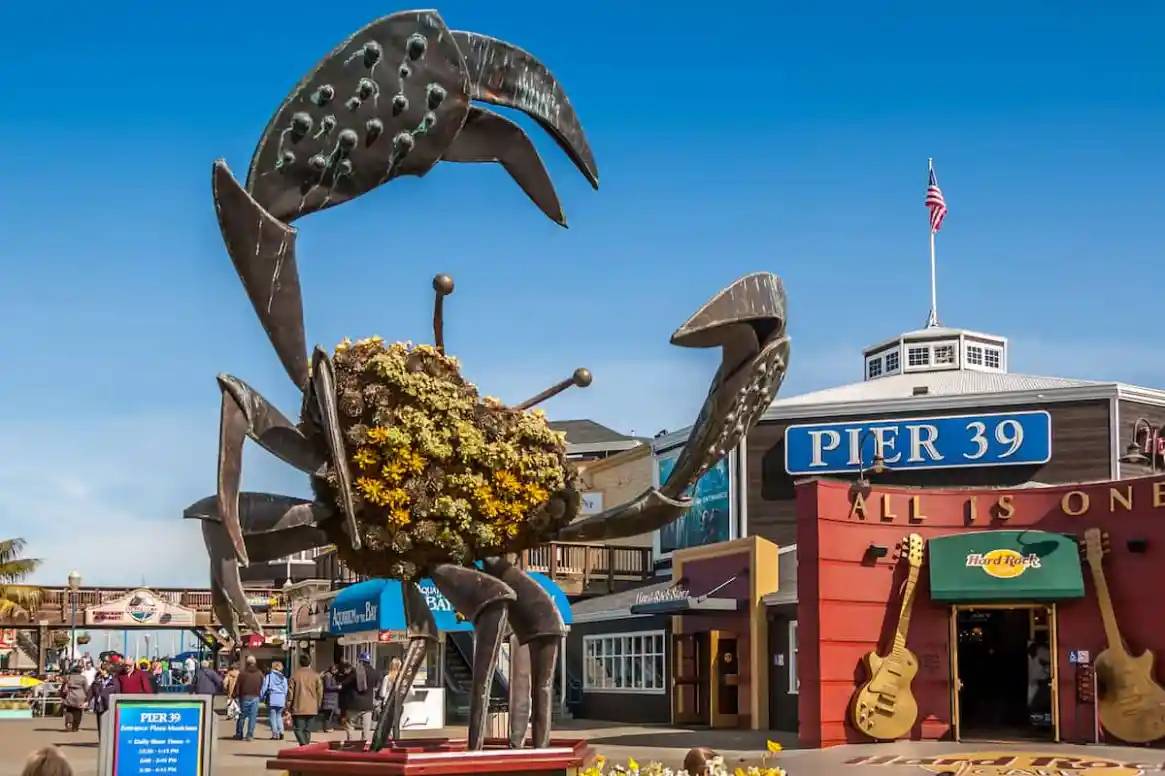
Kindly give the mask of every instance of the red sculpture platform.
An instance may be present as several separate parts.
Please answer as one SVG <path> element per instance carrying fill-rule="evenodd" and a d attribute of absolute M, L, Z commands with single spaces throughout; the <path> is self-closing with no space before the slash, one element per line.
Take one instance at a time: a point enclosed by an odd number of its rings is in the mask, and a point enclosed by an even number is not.
<path fill-rule="evenodd" d="M 540 749 L 510 749 L 503 739 L 488 739 L 482 751 L 466 751 L 466 740 L 436 739 L 411 739 L 392 744 L 378 752 L 366 751 L 362 743 L 320 742 L 280 751 L 276 758 L 267 762 L 267 770 L 287 771 L 291 776 L 411 776 L 422 774 L 429 776 L 451 776 L 455 774 L 479 774 L 485 776 L 522 773 L 526 776 L 572 776 L 591 758 L 592 752 L 586 740 L 566 739 L 551 740 L 550 746 Z"/>

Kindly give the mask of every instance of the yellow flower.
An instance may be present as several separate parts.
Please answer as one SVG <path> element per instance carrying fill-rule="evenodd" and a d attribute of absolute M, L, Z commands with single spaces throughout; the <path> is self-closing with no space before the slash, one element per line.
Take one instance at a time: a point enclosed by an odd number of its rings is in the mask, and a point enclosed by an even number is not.
<path fill-rule="evenodd" d="M 748 773 L 742 767 L 737 767 L 734 771 L 734 776 L 748 776 Z"/>
<path fill-rule="evenodd" d="M 382 444 L 388 440 L 390 435 L 390 429 L 380 426 L 376 426 L 369 429 L 367 433 L 368 439 L 375 444 Z"/>
<path fill-rule="evenodd" d="M 628 767 L 633 771 L 639 771 L 639 765 L 634 758 L 628 757 Z"/>
<path fill-rule="evenodd" d="M 383 505 L 386 494 L 382 483 L 378 480 L 367 477 L 359 477 L 356 482 L 357 490 L 369 501 L 378 505 Z"/>
<path fill-rule="evenodd" d="M 360 447 L 352 457 L 353 461 L 362 468 L 366 468 L 376 464 L 380 458 L 373 449 L 368 447 Z"/>
<path fill-rule="evenodd" d="M 772 753 L 776 753 L 781 752 L 783 748 L 781 744 L 777 742 L 771 740 L 767 740 L 766 743 L 767 751 Z"/>

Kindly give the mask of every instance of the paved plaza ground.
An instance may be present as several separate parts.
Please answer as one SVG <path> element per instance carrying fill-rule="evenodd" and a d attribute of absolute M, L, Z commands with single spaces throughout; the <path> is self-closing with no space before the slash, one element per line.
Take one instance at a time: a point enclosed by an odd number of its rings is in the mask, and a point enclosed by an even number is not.
<path fill-rule="evenodd" d="M 792 735 L 768 732 L 709 730 L 624 725 L 586 720 L 568 720 L 557 727 L 563 737 L 582 736 L 612 762 L 625 762 L 630 755 L 642 764 L 655 760 L 677 768 L 690 747 L 707 746 L 721 753 L 730 767 L 759 763 L 768 737 L 782 742 L 786 750 L 770 760 L 784 767 L 791 776 L 844 776 L 848 773 L 894 776 L 937 774 L 965 776 L 1136 776 L 1165 770 L 1165 751 L 1158 749 L 1098 746 L 932 742 L 902 742 L 837 747 L 826 750 L 796 749 Z M 61 719 L 0 720 L 0 776 L 19 776 L 26 754 L 49 743 L 61 747 L 79 776 L 96 776 L 97 738 L 93 716 L 88 714 L 79 733 L 64 733 Z M 218 776 L 267 773 L 266 762 L 280 749 L 295 745 L 290 735 L 282 742 L 258 738 L 250 743 L 230 740 L 234 727 L 220 719 L 214 773 Z M 464 737 L 464 727 L 447 727 L 440 735 Z M 316 738 L 341 739 L 343 734 L 333 733 Z"/>

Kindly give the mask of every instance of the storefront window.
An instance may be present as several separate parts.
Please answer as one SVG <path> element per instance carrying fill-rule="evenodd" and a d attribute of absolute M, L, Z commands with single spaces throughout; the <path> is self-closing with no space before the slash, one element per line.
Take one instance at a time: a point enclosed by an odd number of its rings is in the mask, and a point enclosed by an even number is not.
<path fill-rule="evenodd" d="M 632 691 L 659 694 L 664 693 L 664 645 L 665 635 L 663 630 L 637 633 L 584 636 L 584 690 L 615 692 Z"/>
<path fill-rule="evenodd" d="M 789 694 L 798 694 L 799 690 L 799 680 L 797 668 L 798 646 L 798 623 L 795 619 L 789 622 L 789 640 L 788 679 Z"/>

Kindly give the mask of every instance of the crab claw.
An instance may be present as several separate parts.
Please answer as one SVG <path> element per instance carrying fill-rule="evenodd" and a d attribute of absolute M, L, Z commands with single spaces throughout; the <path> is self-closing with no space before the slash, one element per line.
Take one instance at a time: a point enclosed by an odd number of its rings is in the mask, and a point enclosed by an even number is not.
<path fill-rule="evenodd" d="M 674 332 L 671 343 L 687 347 L 722 347 L 722 361 L 687 443 L 662 489 L 665 495 L 676 498 L 737 445 L 772 401 L 784 378 L 789 358 L 789 341 L 786 335 L 786 297 L 780 278 L 770 273 L 755 273 L 739 279 L 716 295 Z"/>
<path fill-rule="evenodd" d="M 599 177 L 595 160 L 577 116 L 560 83 L 546 67 L 528 52 L 499 39 L 464 31 L 453 31 L 453 37 L 464 56 L 469 75 L 469 98 L 519 109 L 536 119 L 556 141 L 594 188 L 598 188 Z"/>

